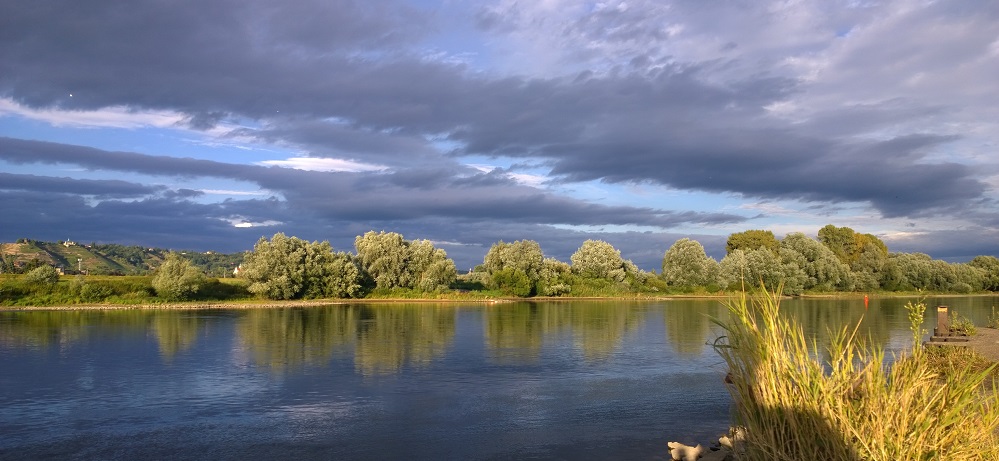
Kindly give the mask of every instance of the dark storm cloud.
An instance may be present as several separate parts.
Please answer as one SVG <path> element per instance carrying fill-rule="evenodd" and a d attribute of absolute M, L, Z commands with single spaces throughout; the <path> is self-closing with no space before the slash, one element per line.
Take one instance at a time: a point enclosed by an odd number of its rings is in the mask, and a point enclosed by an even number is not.
<path fill-rule="evenodd" d="M 307 147 L 312 155 L 354 159 L 382 165 L 422 165 L 441 160 L 428 138 L 444 138 L 459 145 L 453 154 L 544 158 L 563 181 L 652 182 L 675 188 L 823 202 L 867 201 L 887 216 L 914 216 L 950 203 L 980 198 L 984 187 L 965 166 L 927 161 L 921 148 L 940 146 L 941 140 L 910 148 L 896 141 L 859 143 L 838 137 L 853 134 L 841 123 L 824 134 L 765 118 L 764 107 L 800 92 L 800 81 L 766 74 L 720 79 L 715 75 L 726 62 L 681 63 L 650 55 L 633 71 L 601 74 L 582 79 L 510 77 L 494 78 L 470 72 L 465 66 L 424 59 L 405 45 L 432 29 L 430 14 L 392 3 L 310 2 L 276 6 L 261 2 L 103 3 L 97 6 L 68 1 L 8 3 L 0 30 L 0 93 L 32 107 L 97 108 L 112 106 L 174 110 L 189 114 L 188 123 L 203 130 L 228 117 L 262 120 L 263 126 L 241 132 L 274 143 Z M 598 10 L 567 27 L 566 33 L 609 42 L 660 41 L 669 39 L 661 27 L 641 18 L 668 14 L 653 4 L 639 3 L 637 7 Z M 171 162 L 164 156 L 161 169 L 154 158 L 143 158 L 132 170 L 214 175 L 212 161 Z M 932 179 L 937 190 L 933 195 L 913 188 L 912 184 Z M 850 119 L 854 112 L 842 109 L 828 117 Z M 482 13 L 482 25 L 497 23 L 495 17 Z M 866 108 L 858 107 L 861 116 L 879 117 Z M 257 171 L 237 174 L 264 180 Z"/>
<path fill-rule="evenodd" d="M 953 262 L 966 262 L 979 255 L 999 255 L 999 228 L 954 229 L 942 231 L 929 231 L 901 237 L 889 237 L 884 239 L 891 252 L 917 252 L 929 254 Z"/>
<path fill-rule="evenodd" d="M 500 222 L 484 222 L 473 220 L 459 220 L 452 222 L 428 221 L 401 223 L 390 223 L 390 228 L 409 238 L 422 238 L 428 235 L 447 235 L 441 230 L 451 226 L 461 229 L 461 241 L 439 241 L 434 244 L 446 250 L 449 257 L 454 259 L 459 270 L 463 271 L 482 263 L 485 254 L 493 243 L 501 241 L 533 240 L 539 243 L 545 256 L 569 263 L 572 254 L 587 240 L 604 240 L 620 250 L 623 257 L 632 261 L 644 270 L 660 270 L 664 253 L 679 238 L 691 238 L 703 244 L 709 255 L 717 259 L 724 257 L 726 237 L 713 235 L 697 235 L 656 232 L 588 232 L 548 226 Z M 473 245 L 462 242 L 481 242 Z"/>
<path fill-rule="evenodd" d="M 160 175 L 195 177 L 238 177 L 259 168 L 195 159 L 145 155 L 126 152 L 111 152 L 89 147 L 49 142 L 0 137 L 0 159 L 17 164 L 30 164 L 34 163 L 79 165 L 86 168 Z"/>
<path fill-rule="evenodd" d="M 135 201 L 106 200 L 95 205 L 88 203 L 81 195 L 54 193 L 41 194 L 21 191 L 8 192 L 0 191 L 0 203 L 4 204 L 3 213 L 0 213 L 0 241 L 11 241 L 22 237 L 51 241 L 70 239 L 81 242 L 99 242 L 164 246 L 177 249 L 228 251 L 240 251 L 248 248 L 244 242 L 253 238 L 246 229 L 234 228 L 216 217 L 223 214 L 217 206 L 165 199 L 150 199 Z"/>
<path fill-rule="evenodd" d="M 552 170 L 548 181 L 641 184 L 773 200 L 792 199 L 832 206 L 847 202 L 868 203 L 886 217 L 972 216 L 976 207 L 994 207 L 982 168 L 947 159 L 972 135 L 954 136 L 966 127 L 943 131 L 947 115 L 980 112 L 947 101 L 947 90 L 967 88 L 974 100 L 989 100 L 995 86 L 966 84 L 971 78 L 895 94 L 912 79 L 933 80 L 938 71 L 929 60 L 977 77 L 985 72 L 968 64 L 992 55 L 996 7 L 938 5 L 884 23 L 864 17 L 871 14 L 851 2 L 833 3 L 819 12 L 754 2 L 706 6 L 701 2 L 632 1 L 577 9 L 565 17 L 536 15 L 546 7 L 524 2 L 500 2 L 467 19 L 498 41 L 512 36 L 541 49 L 526 51 L 542 58 L 551 53 L 558 72 L 531 72 L 532 59 L 507 74 L 485 72 L 450 56 L 431 58 L 423 41 L 447 28 L 434 13 L 400 1 L 306 0 L 284 4 L 259 0 L 91 2 L 64 0 L 0 1 L 0 96 L 34 109 L 84 110 L 119 106 L 133 111 L 161 110 L 181 112 L 185 125 L 200 130 L 238 125 L 228 135 L 323 157 L 351 160 L 389 168 L 376 173 L 322 173 L 104 150 L 45 142 L 0 137 L 0 158 L 12 163 L 75 164 L 91 169 L 253 182 L 277 197 L 199 206 L 193 192 L 124 183 L 42 178 L 25 186 L 26 177 L 9 176 L 5 190 L 46 190 L 68 208 L 74 194 L 147 200 L 107 202 L 67 211 L 120 223 L 101 214 L 114 209 L 147 226 L 164 225 L 157 213 L 205 238 L 271 232 L 274 228 L 233 229 L 226 219 L 281 223 L 282 229 L 312 240 L 333 234 L 340 246 L 369 229 L 403 230 L 407 237 L 455 241 L 455 251 L 483 251 L 496 238 L 536 238 L 561 256 L 587 233 L 555 229 L 551 226 L 639 225 L 662 228 L 744 222 L 740 216 L 593 204 L 517 183 L 503 169 L 484 174 L 460 164 L 464 157 L 499 157 Z M 634 249 L 664 234 L 608 234 L 608 242 Z M 951 34 L 913 36 L 914 25 L 940 26 Z M 871 37 L 831 44 L 831 38 L 848 32 Z M 530 43 L 539 30 L 557 38 L 552 42 Z M 931 42 L 967 37 L 934 49 Z M 826 80 L 802 77 L 816 68 Z M 801 99 L 807 107 L 796 111 L 791 103 Z M 919 92 L 945 95 L 924 100 Z M 121 229 L 152 232 L 122 223 Z"/>
<path fill-rule="evenodd" d="M 13 174 L 0 172 L 0 189 L 28 191 L 39 193 L 66 193 L 93 196 L 99 198 L 116 198 L 141 197 L 163 191 L 164 187 L 149 186 L 118 180 L 94 180 L 50 177 L 25 174 Z"/>
<path fill-rule="evenodd" d="M 241 129 L 232 134 L 255 138 L 265 142 L 278 143 L 290 141 L 309 150 L 311 156 L 339 158 L 358 160 L 377 165 L 386 166 L 438 163 L 442 161 L 438 153 L 423 136 L 395 132 L 391 133 L 361 128 L 342 123 L 314 120 L 275 120 L 266 127 L 258 129 Z"/>
<path fill-rule="evenodd" d="M 321 108 L 331 103 L 351 104 L 354 86 L 342 87 L 368 70 L 365 59 L 354 55 L 377 52 L 419 35 L 426 16 L 401 3 L 383 2 L 373 6 L 367 2 L 339 1 L 308 1 L 277 5 L 267 2 L 222 1 L 148 2 L 103 2 L 99 5 L 57 0 L 30 3 L 5 2 L 0 35 L 0 92 L 35 108 L 55 105 L 76 109 L 94 109 L 112 105 L 173 109 L 192 114 L 191 123 L 202 126 L 218 119 L 221 112 L 261 118 L 287 109 L 292 113 L 329 113 Z"/>
<path fill-rule="evenodd" d="M 92 148 L 0 137 L 0 159 L 16 163 L 54 163 L 78 165 L 89 168 L 164 176 L 215 177 L 254 182 L 262 188 L 281 193 L 292 210 L 331 220 L 417 220 L 429 217 L 466 217 L 485 220 L 501 220 L 509 222 L 576 225 L 629 224 L 668 228 L 690 223 L 715 224 L 740 222 L 745 219 L 736 215 L 720 213 L 677 212 L 635 207 L 598 205 L 556 195 L 494 176 L 492 181 L 472 181 L 454 178 L 454 172 L 439 169 L 407 170 L 396 173 L 358 173 L 305 171 L 284 168 L 237 165 L 211 161 L 154 156 L 123 152 L 109 152 Z M 260 216 L 260 220 L 285 220 L 288 216 L 270 217 Z"/>
<path fill-rule="evenodd" d="M 941 162 L 932 163 L 926 159 L 926 149 L 955 140 L 951 137 L 919 135 L 906 136 L 880 142 L 837 143 L 811 138 L 801 138 L 790 132 L 761 132 L 715 132 L 713 137 L 704 132 L 697 142 L 687 142 L 688 133 L 677 133 L 675 139 L 664 139 L 658 148 L 651 142 L 631 142 L 625 141 L 556 147 L 574 154 L 556 163 L 553 172 L 574 181 L 600 179 L 615 182 L 650 180 L 682 189 L 696 189 L 719 192 L 733 191 L 749 196 L 772 199 L 787 198 L 834 203 L 844 201 L 869 202 L 886 217 L 917 216 L 955 210 L 963 203 L 983 196 L 986 186 L 975 177 L 979 173 L 967 165 Z M 612 144 L 621 150 L 615 157 L 604 154 Z"/>

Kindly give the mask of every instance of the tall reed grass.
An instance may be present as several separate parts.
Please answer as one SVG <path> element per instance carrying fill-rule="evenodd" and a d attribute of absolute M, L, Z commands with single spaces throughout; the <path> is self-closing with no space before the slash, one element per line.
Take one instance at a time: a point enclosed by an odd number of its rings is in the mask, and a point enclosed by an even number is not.
<path fill-rule="evenodd" d="M 982 386 L 989 371 L 967 367 L 939 371 L 924 354 L 920 331 L 924 304 L 909 305 L 915 344 L 886 364 L 883 351 L 858 337 L 858 326 L 833 332 L 827 361 L 819 360 L 818 345 L 806 339 L 803 329 L 792 319 L 780 314 L 780 290 L 772 292 L 764 290 L 728 301 L 729 320 L 715 320 L 727 333 L 714 344 L 728 365 L 735 423 L 746 439 L 735 455 L 738 460 L 831 460 L 999 460 L 996 430 L 999 425 L 999 395 L 993 385 Z"/>

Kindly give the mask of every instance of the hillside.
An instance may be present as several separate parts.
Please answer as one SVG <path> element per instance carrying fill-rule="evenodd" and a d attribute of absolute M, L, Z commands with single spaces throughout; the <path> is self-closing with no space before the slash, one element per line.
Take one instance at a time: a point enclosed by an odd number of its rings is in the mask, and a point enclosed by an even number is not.
<path fill-rule="evenodd" d="M 26 239 L 22 239 L 15 243 L 0 243 L 0 272 L 23 272 L 42 265 L 50 265 L 61 269 L 68 274 L 84 273 L 94 275 L 138 275 L 147 274 L 157 267 L 171 250 L 158 248 L 149 248 L 111 244 L 80 244 L 73 242 L 43 242 Z M 242 261 L 243 253 L 230 254 L 190 252 L 179 252 L 209 275 L 220 277 L 227 275 Z"/>

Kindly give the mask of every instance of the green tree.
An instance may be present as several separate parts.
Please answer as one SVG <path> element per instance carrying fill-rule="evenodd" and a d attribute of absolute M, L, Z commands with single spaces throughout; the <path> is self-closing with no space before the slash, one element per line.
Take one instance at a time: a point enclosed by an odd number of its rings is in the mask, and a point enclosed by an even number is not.
<path fill-rule="evenodd" d="M 512 289 L 516 291 L 515 296 L 528 296 L 537 293 L 537 288 L 544 265 L 544 257 L 539 244 L 535 241 L 529 240 L 523 240 L 511 243 L 499 242 L 493 245 L 485 256 L 483 265 L 489 275 L 492 287 L 504 290 Z"/>
<path fill-rule="evenodd" d="M 598 279 L 606 279 L 618 282 L 624 281 L 625 275 L 625 262 L 619 251 L 610 244 L 599 240 L 586 240 L 570 258 L 572 271 L 582 277 Z"/>
<path fill-rule="evenodd" d="M 303 297 L 308 298 L 347 298 L 359 296 L 361 289 L 361 272 L 350 255 L 344 252 L 335 252 L 327 240 L 322 242 L 308 244 L 306 248 L 305 275 L 304 273 L 305 289 Z"/>
<path fill-rule="evenodd" d="M 178 253 L 170 253 L 157 270 L 151 282 L 157 296 L 169 300 L 185 300 L 193 298 L 196 294 L 206 286 L 209 281 L 206 276 L 188 260 L 183 258 Z"/>
<path fill-rule="evenodd" d="M 40 285 L 53 285 L 57 283 L 59 279 L 58 271 L 54 267 L 47 265 L 42 265 L 31 270 L 23 277 L 26 283 Z"/>
<path fill-rule="evenodd" d="M 255 245 L 253 251 L 244 258 L 242 276 L 250 282 L 248 290 L 258 296 L 270 299 L 291 299 L 299 297 L 305 292 L 305 271 L 308 242 L 296 237 L 288 237 L 281 233 L 277 233 L 269 241 L 262 237 Z"/>
<path fill-rule="evenodd" d="M 984 290 L 987 277 L 987 272 L 968 263 L 954 263 L 950 265 L 954 275 L 954 281 L 947 290 L 964 293 Z"/>
<path fill-rule="evenodd" d="M 852 266 L 860 258 L 862 253 L 866 251 L 876 251 L 887 255 L 887 248 L 881 239 L 871 234 L 861 234 L 848 227 L 837 227 L 831 224 L 825 226 L 819 230 L 818 235 L 819 241 L 828 248 L 843 262 Z"/>
<path fill-rule="evenodd" d="M 839 260 L 829 248 L 802 233 L 790 233 L 780 242 L 781 256 L 785 263 L 793 262 L 807 274 L 803 289 L 816 289 L 825 291 L 840 290 L 848 291 L 852 289 L 853 285 L 849 266 Z"/>
<path fill-rule="evenodd" d="M 707 256 L 703 247 L 698 241 L 685 238 L 677 240 L 666 252 L 662 262 L 662 276 L 668 285 L 682 287 L 705 286 L 716 282 L 718 274 L 718 263 L 713 259 Z"/>
<path fill-rule="evenodd" d="M 888 290 L 895 291 L 927 290 L 932 288 L 934 275 L 934 268 L 932 260 L 928 255 L 920 253 L 890 253 L 889 258 L 889 265 L 883 287 Z"/>
<path fill-rule="evenodd" d="M 259 296 L 271 299 L 291 299 L 305 297 L 341 297 L 358 295 L 360 288 L 359 271 L 347 253 L 334 253 L 328 242 L 315 242 L 311 243 L 296 237 L 288 237 L 281 233 L 277 233 L 269 241 L 262 237 L 254 247 L 253 251 L 246 256 L 242 265 L 242 276 L 250 281 L 249 291 Z"/>
<path fill-rule="evenodd" d="M 886 249 L 883 245 L 879 246 L 874 241 L 868 241 L 863 246 L 858 257 L 851 265 L 855 288 L 859 290 L 875 290 L 881 288 L 885 281 L 893 276 L 889 274 L 895 267 L 889 263 L 888 253 Z"/>
<path fill-rule="evenodd" d="M 362 268 L 374 280 L 377 288 L 388 288 L 405 287 L 412 285 L 406 270 L 408 254 L 406 242 L 401 234 L 390 232 L 379 232 L 369 231 L 363 235 L 356 237 L 354 245 Z"/>
<path fill-rule="evenodd" d="M 506 267 L 493 273 L 492 280 L 494 285 L 506 294 L 521 297 L 527 297 L 532 295 L 535 291 L 536 282 L 532 282 L 528 275 L 521 269 L 514 267 Z"/>
<path fill-rule="evenodd" d="M 457 272 L 454 262 L 449 258 L 443 249 L 435 248 L 430 240 L 417 240 L 409 243 L 409 256 L 407 266 L 408 277 L 412 282 L 412 287 L 427 292 L 448 290 L 457 279 Z"/>
<path fill-rule="evenodd" d="M 355 238 L 355 247 L 362 269 L 374 280 L 377 287 L 382 289 L 403 288 L 411 288 L 426 291 L 439 291 L 448 289 L 457 279 L 457 273 L 453 260 L 449 259 L 445 251 L 434 247 L 429 240 L 406 241 L 401 234 L 390 232 L 377 232 L 371 231 Z"/>
<path fill-rule="evenodd" d="M 983 271 L 983 289 L 995 292 L 999 290 L 999 257 L 982 255 L 972 259 L 968 264 Z"/>
<path fill-rule="evenodd" d="M 779 250 L 779 242 L 774 235 L 772 231 L 766 230 L 748 230 L 746 231 L 732 234 L 728 237 L 726 245 L 726 252 L 729 254 L 738 249 L 745 251 L 756 250 L 754 249 L 764 248 L 776 254 Z"/>
<path fill-rule="evenodd" d="M 569 293 L 571 290 L 571 285 L 570 276 L 572 267 L 568 264 L 553 258 L 544 258 L 542 268 L 540 275 L 538 287 L 538 293 L 544 296 L 557 296 Z"/>
<path fill-rule="evenodd" d="M 724 285 L 729 286 L 744 284 L 747 288 L 762 286 L 773 287 L 783 284 L 784 292 L 788 294 L 800 294 L 807 279 L 807 274 L 795 262 L 784 262 L 779 255 L 766 248 L 763 247 L 747 251 L 737 249 L 727 255 L 719 264 L 720 279 Z"/>

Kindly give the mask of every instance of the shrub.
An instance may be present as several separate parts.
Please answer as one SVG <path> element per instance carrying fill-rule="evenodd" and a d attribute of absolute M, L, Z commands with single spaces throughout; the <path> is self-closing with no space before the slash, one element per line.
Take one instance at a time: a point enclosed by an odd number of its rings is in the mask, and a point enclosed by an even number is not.
<path fill-rule="evenodd" d="M 43 265 L 32 270 L 25 275 L 25 281 L 30 284 L 47 285 L 53 285 L 59 281 L 59 275 L 56 269 L 47 265 Z"/>
<path fill-rule="evenodd" d="M 971 320 L 958 314 L 956 311 L 951 311 L 951 333 L 966 336 L 974 336 L 977 332 L 977 328 Z"/>
<path fill-rule="evenodd" d="M 969 284 L 965 282 L 958 282 L 951 285 L 951 291 L 956 293 L 965 294 L 970 293 L 974 291 L 973 287 Z"/>
<path fill-rule="evenodd" d="M 533 284 L 525 272 L 519 269 L 512 267 L 508 267 L 497 271 L 493 275 L 493 282 L 503 293 L 514 296 L 523 297 L 531 296 Z"/>
<path fill-rule="evenodd" d="M 169 300 L 184 300 L 193 298 L 208 282 L 207 277 L 189 261 L 174 253 L 170 253 L 156 273 L 152 280 L 152 285 L 159 297 Z"/>
<path fill-rule="evenodd" d="M 755 460 L 861 460 L 996 459 L 999 455 L 996 430 L 999 425 L 999 395 L 995 391 L 983 393 L 979 390 L 992 367 L 984 371 L 959 366 L 945 373 L 935 368 L 918 342 L 886 367 L 883 353 L 856 338 L 858 327 L 832 332 L 828 363 L 821 363 L 798 323 L 779 314 L 779 291 L 772 293 L 762 290 L 750 303 L 744 295 L 728 303 L 729 322 L 717 321 L 728 333 L 714 344 L 728 366 L 737 423 L 744 429 L 745 441 L 738 459 Z M 924 305 L 911 311 L 923 312 Z"/>
<path fill-rule="evenodd" d="M 113 290 L 108 285 L 88 283 L 82 286 L 80 290 L 80 299 L 85 302 L 100 302 L 104 301 L 109 297 L 115 294 Z"/>

